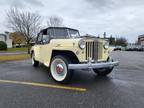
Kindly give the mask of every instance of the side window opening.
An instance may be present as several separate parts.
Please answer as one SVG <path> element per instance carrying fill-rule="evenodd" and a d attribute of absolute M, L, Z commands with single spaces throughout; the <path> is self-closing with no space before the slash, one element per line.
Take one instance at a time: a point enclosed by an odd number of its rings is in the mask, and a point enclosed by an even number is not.
<path fill-rule="evenodd" d="M 50 34 L 49 34 L 47 29 L 46 28 L 43 32 L 42 40 L 43 44 L 45 44 L 49 42 L 50 38 Z"/>
<path fill-rule="evenodd" d="M 39 33 L 37 39 L 36 44 L 41 44 L 42 40 L 42 33 L 43 32 Z"/>
<path fill-rule="evenodd" d="M 49 37 L 53 38 L 54 34 L 53 29 L 48 29 L 47 31 L 47 35 L 49 35 Z"/>

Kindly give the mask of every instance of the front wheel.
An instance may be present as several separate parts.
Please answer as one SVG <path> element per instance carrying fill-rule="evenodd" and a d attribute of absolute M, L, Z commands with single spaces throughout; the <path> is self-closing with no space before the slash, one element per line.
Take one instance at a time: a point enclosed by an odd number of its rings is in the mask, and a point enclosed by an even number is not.
<path fill-rule="evenodd" d="M 50 71 L 53 79 L 58 82 L 63 83 L 67 83 L 69 81 L 71 74 L 70 70 L 68 68 L 68 59 L 67 61 L 66 57 L 59 55 L 60 56 L 56 56 L 52 59 L 50 67 Z"/>
<path fill-rule="evenodd" d="M 97 75 L 101 76 L 105 76 L 111 73 L 113 69 L 113 67 L 111 68 L 107 68 L 97 69 L 93 69 L 93 70 Z"/>

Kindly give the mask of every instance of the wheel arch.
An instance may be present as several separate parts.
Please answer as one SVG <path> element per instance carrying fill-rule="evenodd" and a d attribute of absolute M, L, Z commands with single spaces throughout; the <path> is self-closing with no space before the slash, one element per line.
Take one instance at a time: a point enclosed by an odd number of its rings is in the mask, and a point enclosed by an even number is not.
<path fill-rule="evenodd" d="M 34 50 L 31 50 L 30 55 L 32 58 L 32 54 L 34 53 Z"/>
<path fill-rule="evenodd" d="M 74 52 L 66 50 L 52 50 L 52 55 L 51 59 L 57 55 L 61 55 L 65 57 L 69 60 L 72 62 L 70 63 L 75 63 L 73 64 L 79 63 L 79 59 L 77 57 L 74 53 Z"/>

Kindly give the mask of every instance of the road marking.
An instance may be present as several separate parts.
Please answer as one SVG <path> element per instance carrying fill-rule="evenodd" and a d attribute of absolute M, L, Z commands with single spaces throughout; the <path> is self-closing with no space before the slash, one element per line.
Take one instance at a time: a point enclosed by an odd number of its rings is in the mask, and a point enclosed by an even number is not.
<path fill-rule="evenodd" d="M 68 86 L 57 85 L 47 84 L 40 83 L 28 82 L 20 81 L 6 80 L 0 80 L 0 83 L 6 83 L 15 84 L 28 85 L 40 87 L 44 87 L 53 88 L 61 89 L 70 90 L 82 92 L 85 92 L 86 90 L 87 89 L 83 88 Z"/>

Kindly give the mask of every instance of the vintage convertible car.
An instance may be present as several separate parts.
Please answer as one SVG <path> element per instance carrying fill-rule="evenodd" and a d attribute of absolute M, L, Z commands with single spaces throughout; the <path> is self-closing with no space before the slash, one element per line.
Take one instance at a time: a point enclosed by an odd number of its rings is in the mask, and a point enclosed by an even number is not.
<path fill-rule="evenodd" d="M 84 36 L 86 37 L 81 37 L 78 30 L 70 28 L 64 27 L 51 27 L 41 30 L 37 37 L 36 44 L 32 47 L 31 52 L 32 64 L 35 68 L 36 67 L 41 63 L 42 63 L 49 68 L 52 76 L 55 81 L 64 83 L 68 81 L 69 80 L 72 73 L 72 70 L 81 69 L 92 69 L 96 74 L 101 75 L 106 75 L 110 73 L 113 70 L 114 66 L 117 66 L 119 62 L 117 61 L 113 61 L 111 57 L 109 55 L 110 51 L 109 44 L 108 42 L 102 39 L 94 37 Z"/>

